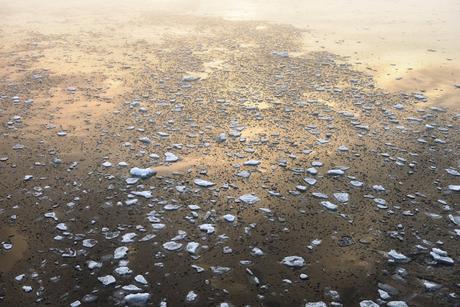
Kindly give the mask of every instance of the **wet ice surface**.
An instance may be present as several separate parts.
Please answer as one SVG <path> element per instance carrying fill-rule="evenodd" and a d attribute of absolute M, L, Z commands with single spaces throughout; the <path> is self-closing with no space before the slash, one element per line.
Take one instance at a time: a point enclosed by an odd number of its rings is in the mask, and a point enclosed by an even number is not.
<path fill-rule="evenodd" d="M 373 79 L 337 56 L 324 52 L 293 56 L 300 47 L 301 31 L 289 26 L 193 18 L 175 20 L 197 32 L 165 36 L 161 41 L 118 41 L 118 33 L 100 29 L 98 33 L 79 35 L 25 35 L 20 42 L 26 51 L 3 48 L 8 69 L 1 77 L 0 90 L 2 142 L 0 146 L 0 215 L 2 226 L 0 241 L 1 298 L 5 304 L 29 305 L 34 302 L 65 305 L 209 305 L 324 306 L 333 302 L 357 306 L 454 305 L 459 303 L 458 264 L 460 260 L 459 158 L 459 114 L 426 105 L 424 94 L 385 92 L 375 88 Z M 64 55 L 66 65 L 83 60 L 79 56 L 87 53 L 96 60 L 90 65 L 96 72 L 65 73 L 46 61 L 53 50 Z M 144 17 L 132 21 L 135 27 L 154 27 L 169 21 Z M 116 54 L 107 56 L 101 45 L 109 41 Z M 223 65 L 210 69 L 208 64 L 218 60 Z"/>

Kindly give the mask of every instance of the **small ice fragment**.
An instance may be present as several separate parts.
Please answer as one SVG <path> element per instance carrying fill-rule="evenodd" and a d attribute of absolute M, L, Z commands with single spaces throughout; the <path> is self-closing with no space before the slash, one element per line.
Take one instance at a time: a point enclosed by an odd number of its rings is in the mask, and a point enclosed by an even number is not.
<path fill-rule="evenodd" d="M 260 161 L 258 160 L 249 160 L 243 163 L 243 164 L 247 166 L 256 166 L 260 164 Z"/>
<path fill-rule="evenodd" d="M 460 225 L 460 216 L 455 216 L 451 214 L 449 214 L 448 217 L 452 223 L 457 224 L 455 225 Z"/>
<path fill-rule="evenodd" d="M 75 301 L 70 304 L 70 307 L 76 307 L 81 306 L 81 302 L 78 300 Z"/>
<path fill-rule="evenodd" d="M 186 75 L 182 77 L 182 82 L 191 82 L 199 80 L 200 78 L 199 76 L 187 75 Z"/>
<path fill-rule="evenodd" d="M 342 202 L 348 202 L 349 198 L 349 194 L 347 193 L 335 193 L 333 194 L 334 196 L 337 200 L 337 201 Z"/>
<path fill-rule="evenodd" d="M 199 186 L 204 187 L 210 187 L 215 185 L 216 184 L 210 181 L 205 180 L 197 178 L 195 180 L 194 178 L 194 183 Z"/>
<path fill-rule="evenodd" d="M 395 250 L 393 249 L 388 252 L 388 256 L 389 256 L 394 260 L 398 262 L 406 262 L 410 261 L 410 258 L 401 253 L 399 253 Z"/>
<path fill-rule="evenodd" d="M 135 285 L 131 284 L 129 285 L 123 286 L 122 289 L 126 291 L 133 292 L 138 292 L 143 290 Z"/>
<path fill-rule="evenodd" d="M 312 195 L 317 198 L 323 199 L 327 199 L 329 197 L 325 194 L 320 192 L 312 192 Z"/>
<path fill-rule="evenodd" d="M 56 225 L 56 228 L 59 230 L 63 231 L 67 231 L 68 229 L 67 225 L 64 223 L 60 223 Z"/>
<path fill-rule="evenodd" d="M 132 232 L 128 233 L 127 233 L 122 236 L 122 238 L 121 242 L 124 243 L 129 243 L 134 242 L 134 238 L 138 235 L 136 233 Z"/>
<path fill-rule="evenodd" d="M 129 305 L 134 306 L 145 306 L 150 298 L 150 294 L 148 293 L 136 293 L 134 294 L 129 294 L 124 297 L 124 301 Z"/>
<path fill-rule="evenodd" d="M 129 267 L 125 266 L 121 266 L 114 269 L 116 270 L 114 270 L 117 274 L 121 275 L 125 275 L 133 273 L 132 272 L 132 271 Z"/>
<path fill-rule="evenodd" d="M 125 181 L 128 185 L 132 185 L 136 184 L 139 180 L 139 178 L 127 178 Z"/>
<path fill-rule="evenodd" d="M 454 264 L 454 260 L 448 256 L 447 252 L 439 249 L 437 248 L 432 248 L 432 251 L 429 253 L 436 262 L 441 264 L 452 265 Z"/>
<path fill-rule="evenodd" d="M 224 274 L 231 271 L 231 268 L 227 267 L 219 266 L 211 266 L 210 268 L 212 272 L 212 273 L 220 275 Z"/>
<path fill-rule="evenodd" d="M 116 279 L 111 275 L 108 275 L 104 276 L 98 277 L 98 280 L 105 286 L 107 286 L 116 282 Z"/>
<path fill-rule="evenodd" d="M 33 179 L 33 175 L 25 175 L 24 177 L 24 181 L 28 181 L 32 179 Z"/>
<path fill-rule="evenodd" d="M 349 182 L 351 183 L 350 184 L 354 186 L 355 187 L 361 187 L 365 184 L 362 182 L 357 180 L 353 180 Z"/>
<path fill-rule="evenodd" d="M 191 265 L 192 268 L 196 270 L 196 272 L 200 273 L 205 271 L 205 269 L 197 265 Z"/>
<path fill-rule="evenodd" d="M 211 234 L 215 232 L 215 229 L 213 225 L 211 224 L 201 224 L 199 227 L 199 228 L 201 231 L 205 231 L 207 234 Z"/>
<path fill-rule="evenodd" d="M 315 168 L 313 167 L 309 167 L 311 168 L 306 169 L 306 172 L 312 175 L 316 175 L 318 172 L 319 171 Z"/>
<path fill-rule="evenodd" d="M 273 51 L 272 54 L 273 56 L 282 57 L 280 58 L 285 58 L 289 57 L 288 51 Z"/>
<path fill-rule="evenodd" d="M 237 176 L 241 177 L 246 178 L 250 177 L 251 173 L 245 170 L 242 171 L 237 173 Z"/>
<path fill-rule="evenodd" d="M 290 267 L 302 267 L 305 265 L 305 261 L 302 257 L 298 256 L 288 256 L 284 258 L 283 259 L 281 262 L 283 264 Z"/>
<path fill-rule="evenodd" d="M 140 178 L 145 179 L 155 175 L 156 173 L 156 171 L 152 169 L 148 168 L 143 168 L 133 167 L 135 168 L 131 168 L 130 172 L 131 176 Z"/>
<path fill-rule="evenodd" d="M 165 155 L 165 161 L 168 162 L 174 162 L 178 161 L 179 158 L 174 154 L 170 152 L 167 152 L 163 155 Z"/>
<path fill-rule="evenodd" d="M 227 136 L 226 133 L 221 133 L 217 136 L 216 141 L 219 143 L 225 142 L 227 140 Z"/>
<path fill-rule="evenodd" d="M 321 203 L 322 207 L 323 205 L 326 209 L 334 211 L 337 209 L 337 205 L 334 204 L 328 201 L 322 201 Z"/>
<path fill-rule="evenodd" d="M 307 189 L 307 187 L 302 185 L 297 185 L 296 188 L 298 191 L 305 192 Z"/>
<path fill-rule="evenodd" d="M 343 170 L 339 169 L 330 169 L 332 170 L 328 170 L 327 174 L 333 176 L 340 176 L 345 174 L 345 172 Z"/>
<path fill-rule="evenodd" d="M 116 248 L 114 252 L 114 259 L 116 260 L 121 259 L 126 257 L 128 251 L 128 247 L 124 246 L 123 246 Z"/>
<path fill-rule="evenodd" d="M 426 290 L 432 292 L 430 291 L 435 291 L 441 288 L 442 286 L 443 285 L 427 280 L 421 280 L 422 283 Z"/>
<path fill-rule="evenodd" d="M 391 301 L 389 302 L 388 302 L 386 306 L 389 307 L 408 307 L 407 303 L 403 301 Z"/>
<path fill-rule="evenodd" d="M 92 248 L 93 247 L 97 244 L 97 240 L 93 239 L 84 239 L 82 243 L 83 246 L 88 248 Z"/>
<path fill-rule="evenodd" d="M 227 221 L 230 222 L 230 223 L 235 221 L 236 219 L 237 218 L 233 215 L 231 214 L 227 214 L 222 217 Z"/>
<path fill-rule="evenodd" d="M 102 267 L 102 263 L 100 262 L 92 261 L 94 260 L 89 260 L 88 262 L 87 260 L 87 265 L 90 270 L 92 270 L 96 268 L 100 268 Z"/>
<path fill-rule="evenodd" d="M 153 197 L 152 192 L 147 190 L 145 191 L 135 191 L 129 192 L 134 195 L 143 197 L 147 199 L 149 199 Z"/>
<path fill-rule="evenodd" d="M 183 244 L 177 242 L 171 241 L 170 241 L 163 244 L 163 248 L 169 251 L 175 251 L 181 248 Z"/>
<path fill-rule="evenodd" d="M 118 163 L 118 166 L 121 167 L 127 167 L 128 165 L 128 163 L 123 161 L 122 161 Z"/>
<path fill-rule="evenodd" d="M 164 206 L 163 209 L 169 211 L 173 211 L 178 210 L 181 206 L 182 205 L 174 204 L 168 204 Z"/>
<path fill-rule="evenodd" d="M 247 204 L 253 204 L 259 201 L 260 199 L 256 196 L 252 194 L 245 194 L 241 196 L 240 195 L 239 200 Z"/>
<path fill-rule="evenodd" d="M 34 289 L 30 286 L 23 286 L 22 288 L 25 293 L 29 293 L 33 291 L 31 290 Z"/>
<path fill-rule="evenodd" d="M 385 189 L 382 185 L 373 185 L 372 188 L 376 191 L 382 192 L 386 190 Z"/>
<path fill-rule="evenodd" d="M 447 170 L 446 168 L 447 173 L 453 176 L 460 176 L 460 172 L 452 168 L 448 168 Z"/>
<path fill-rule="evenodd" d="M 186 296 L 186 302 L 192 302 L 196 300 L 198 296 L 194 291 L 189 291 L 187 295 Z"/>
<path fill-rule="evenodd" d="M 191 254 L 196 254 L 198 250 L 200 244 L 196 242 L 189 242 L 186 247 L 187 252 L 189 252 Z"/>
<path fill-rule="evenodd" d="M 54 212 L 48 212 L 43 215 L 47 218 L 51 218 L 55 220 L 56 221 L 59 219 L 56 217 L 56 213 Z"/>
<path fill-rule="evenodd" d="M 135 279 L 135 281 L 141 284 L 145 284 L 144 285 L 148 284 L 148 283 L 144 276 L 142 275 L 136 275 L 134 279 Z"/>
<path fill-rule="evenodd" d="M 317 180 L 313 178 L 306 177 L 305 179 L 304 177 L 304 181 L 307 183 L 312 186 L 312 185 L 316 184 Z"/>
<path fill-rule="evenodd" d="M 263 256 L 264 254 L 264 253 L 260 248 L 256 247 L 254 247 L 251 251 L 251 255 L 256 256 Z"/>
<path fill-rule="evenodd" d="M 362 307 L 379 307 L 379 305 L 371 300 L 364 300 L 362 301 L 361 301 L 359 306 Z"/>

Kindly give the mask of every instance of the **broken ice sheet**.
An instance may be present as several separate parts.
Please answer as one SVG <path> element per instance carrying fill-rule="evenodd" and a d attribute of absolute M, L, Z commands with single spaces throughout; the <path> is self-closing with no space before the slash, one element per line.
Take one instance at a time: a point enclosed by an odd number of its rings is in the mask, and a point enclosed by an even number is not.
<path fill-rule="evenodd" d="M 0 89 L 0 112 L 3 148 L 0 154 L 0 171 L 5 179 L 0 182 L 0 215 L 1 219 L 0 269 L 6 289 L 2 293 L 4 304 L 95 305 L 140 306 L 210 305 L 223 307 L 244 305 L 349 306 L 456 304 L 458 295 L 456 280 L 459 236 L 458 187 L 458 115 L 447 108 L 433 105 L 432 91 L 380 89 L 378 69 L 369 74 L 355 67 L 355 61 L 336 56 L 326 49 L 309 53 L 298 43 L 307 33 L 294 27 L 257 21 L 245 22 L 188 16 L 138 16 L 128 24 L 130 8 L 121 21 L 114 10 L 101 28 L 86 18 L 73 18 L 74 10 L 64 12 L 68 22 L 56 43 L 56 35 L 41 35 L 46 23 L 32 22 L 21 25 L 36 32 L 2 31 L 2 85 Z M 89 34 L 73 32 L 73 20 L 80 20 Z M 3 21 L 19 23 L 14 16 Z M 4 226 L 15 228 L 15 233 L 4 230 Z M 74 68 L 88 73 L 76 74 Z"/>

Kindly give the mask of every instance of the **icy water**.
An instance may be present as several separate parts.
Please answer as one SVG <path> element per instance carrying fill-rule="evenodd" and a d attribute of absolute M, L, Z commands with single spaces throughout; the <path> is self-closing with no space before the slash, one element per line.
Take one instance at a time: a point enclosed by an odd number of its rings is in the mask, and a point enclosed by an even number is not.
<path fill-rule="evenodd" d="M 326 1 L 320 5 L 303 1 L 243 1 L 215 3 L 209 1 L 101 2 L 91 5 L 87 2 L 14 3 L 2 0 L 0 6 L 0 305 L 29 306 L 350 306 L 460 306 L 460 172 L 459 133 L 460 103 L 458 2 L 445 0 L 441 6 L 431 1 L 351 1 Z"/>

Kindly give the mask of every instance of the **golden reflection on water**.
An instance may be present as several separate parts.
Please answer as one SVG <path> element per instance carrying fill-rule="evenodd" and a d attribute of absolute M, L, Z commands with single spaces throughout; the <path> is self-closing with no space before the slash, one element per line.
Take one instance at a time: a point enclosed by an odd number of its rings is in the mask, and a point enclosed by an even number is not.
<path fill-rule="evenodd" d="M 14 1 L 0 0 L 1 29 L 6 33 L 17 32 L 22 28 L 48 34 L 92 30 L 95 24 L 103 27 L 102 18 L 116 20 L 122 24 L 136 14 L 149 12 L 158 15 L 176 14 L 181 15 L 209 16 L 235 20 L 262 20 L 277 23 L 286 23 L 305 29 L 304 41 L 305 51 L 324 50 L 347 57 L 357 68 L 370 72 L 376 78 L 377 86 L 390 90 L 424 91 L 432 103 L 456 107 L 460 105 L 457 99 L 459 92 L 453 85 L 460 82 L 460 39 L 460 20 L 460 1 L 452 0 L 444 0 L 440 3 L 435 0 L 418 1 L 414 0 L 328 0 L 318 1 L 292 0 L 288 1 L 274 0 L 226 0 L 222 1 L 200 0 L 170 0 L 98 1 L 80 0 L 35 2 L 30 0 Z M 124 34 L 119 38 L 124 40 L 137 39 L 158 40 L 163 32 L 185 35 L 191 30 L 172 20 L 171 25 L 142 27 L 142 24 L 114 29 Z M 107 16 L 107 7 L 112 14 Z M 46 13 L 54 18 L 47 18 Z"/>

